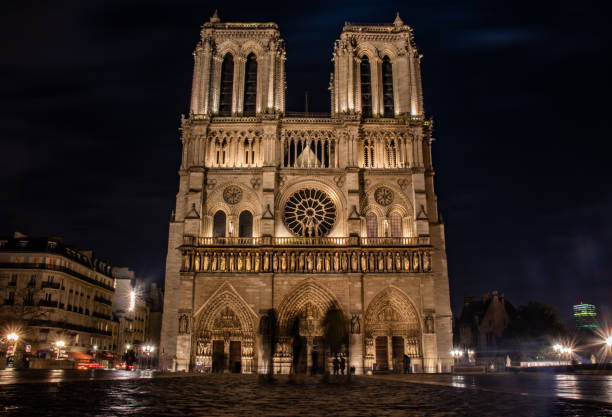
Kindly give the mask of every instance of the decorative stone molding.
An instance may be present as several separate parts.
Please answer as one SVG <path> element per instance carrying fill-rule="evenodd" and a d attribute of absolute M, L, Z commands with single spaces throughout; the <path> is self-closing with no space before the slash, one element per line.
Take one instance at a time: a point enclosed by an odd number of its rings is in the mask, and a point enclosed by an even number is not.
<path fill-rule="evenodd" d="M 414 250 L 398 249 L 394 248 L 388 250 L 375 248 L 369 249 L 359 249 L 301 248 L 264 248 L 260 247 L 245 249 L 240 249 L 221 247 L 183 249 L 182 272 L 217 273 L 258 273 L 262 272 L 289 273 L 390 273 L 408 272 L 413 273 L 426 273 L 431 272 L 431 250 L 426 249 Z"/>

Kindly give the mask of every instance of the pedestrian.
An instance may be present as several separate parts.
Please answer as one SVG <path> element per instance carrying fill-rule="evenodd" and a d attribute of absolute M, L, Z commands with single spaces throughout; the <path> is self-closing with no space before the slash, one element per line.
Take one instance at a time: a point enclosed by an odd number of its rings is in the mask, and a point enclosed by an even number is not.
<path fill-rule="evenodd" d="M 410 358 L 408 357 L 409 356 L 405 354 L 403 355 L 404 367 L 404 374 L 409 373 L 410 369 Z"/>
<path fill-rule="evenodd" d="M 337 356 L 336 356 L 333 361 L 333 375 L 338 375 L 339 365 L 339 361 Z"/>
<path fill-rule="evenodd" d="M 345 373 L 346 361 L 343 355 L 340 360 L 340 367 L 341 375 L 344 375 Z"/>

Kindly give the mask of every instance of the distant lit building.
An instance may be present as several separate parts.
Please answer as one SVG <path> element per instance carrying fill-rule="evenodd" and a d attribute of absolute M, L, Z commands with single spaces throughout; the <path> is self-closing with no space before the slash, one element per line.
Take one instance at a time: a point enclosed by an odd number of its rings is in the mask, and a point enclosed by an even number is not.
<path fill-rule="evenodd" d="M 54 357 L 57 344 L 62 342 L 63 352 L 111 351 L 116 327 L 112 317 L 112 302 L 114 291 L 114 281 L 109 264 L 96 258 L 91 250 L 82 250 L 66 245 L 61 237 L 48 237 L 34 238 L 16 232 L 13 237 L 0 237 L 0 330 L 18 332 L 22 350 L 33 355 Z"/>
<path fill-rule="evenodd" d="M 121 354 L 130 349 L 138 350 L 145 345 L 159 347 L 160 339 L 161 323 L 163 300 L 163 293 L 154 282 L 149 284 L 136 276 L 134 271 L 125 267 L 114 267 L 112 273 L 116 280 L 116 289 L 113 301 L 113 311 L 118 322 L 117 347 L 117 353 Z"/>
<path fill-rule="evenodd" d="M 581 302 L 581 303 L 573 306 L 573 313 L 577 329 L 593 329 L 598 327 L 597 321 L 597 317 L 596 306 L 591 304 L 586 304 Z"/>

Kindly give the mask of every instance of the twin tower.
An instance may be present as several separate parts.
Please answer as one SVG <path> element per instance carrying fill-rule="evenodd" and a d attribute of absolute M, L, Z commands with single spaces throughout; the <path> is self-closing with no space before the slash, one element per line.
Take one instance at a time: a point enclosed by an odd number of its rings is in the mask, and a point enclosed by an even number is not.
<path fill-rule="evenodd" d="M 190 112 L 182 121 L 182 157 L 176 206 L 170 224 L 159 366 L 173 370 L 224 372 L 323 372 L 335 355 L 343 356 L 358 374 L 409 366 L 413 372 L 449 372 L 453 364 L 451 318 L 443 223 L 438 213 L 431 153 L 432 123 L 424 116 L 420 74 L 420 58 L 410 28 L 397 16 L 393 23 L 380 25 L 346 23 L 333 51 L 334 71 L 330 79 L 331 113 L 326 116 L 285 112 L 285 47 L 275 23 L 222 23 L 216 13 L 201 30 L 201 40 L 196 48 Z M 324 337 L 323 319 L 330 316 L 343 318 L 346 337 L 341 347 L 332 347 Z M 277 329 L 278 343 L 270 344 L 270 328 Z"/>

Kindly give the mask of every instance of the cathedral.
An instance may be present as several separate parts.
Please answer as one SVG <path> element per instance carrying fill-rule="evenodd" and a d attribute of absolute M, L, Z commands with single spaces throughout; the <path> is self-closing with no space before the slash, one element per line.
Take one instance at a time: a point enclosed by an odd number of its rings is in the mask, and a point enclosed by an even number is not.
<path fill-rule="evenodd" d="M 201 39 L 195 49 L 190 111 L 181 124 L 182 157 L 176 206 L 170 221 L 159 366 L 176 371 L 263 373 L 309 372 L 331 366 L 333 356 L 339 355 L 356 374 L 397 370 L 409 362 L 411 372 L 449 372 L 452 367 L 452 331 L 444 227 L 437 205 L 432 164 L 432 122 L 424 113 L 419 54 L 410 28 L 398 16 L 391 24 L 346 23 L 333 47 L 330 115 L 285 112 L 285 47 L 276 23 L 222 22 L 216 13 L 201 28 Z M 345 343 L 332 355 L 325 336 L 324 320 L 330 311 L 341 312 L 346 328 Z M 276 341 L 269 348 L 271 322 Z"/>

